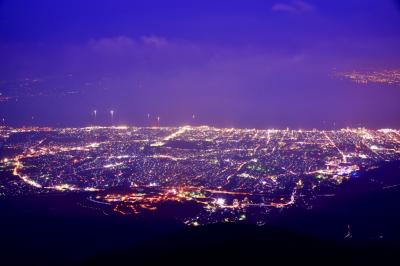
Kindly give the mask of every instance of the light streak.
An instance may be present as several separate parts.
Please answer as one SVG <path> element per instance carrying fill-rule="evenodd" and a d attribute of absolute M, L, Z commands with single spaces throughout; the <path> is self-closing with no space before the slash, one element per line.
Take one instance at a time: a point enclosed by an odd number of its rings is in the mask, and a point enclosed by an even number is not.
<path fill-rule="evenodd" d="M 327 134 L 324 130 L 323 132 L 325 136 L 333 147 L 335 147 L 340 154 L 341 154 L 342 158 L 342 162 L 345 163 L 347 162 L 346 156 L 337 146 L 333 141 Z"/>

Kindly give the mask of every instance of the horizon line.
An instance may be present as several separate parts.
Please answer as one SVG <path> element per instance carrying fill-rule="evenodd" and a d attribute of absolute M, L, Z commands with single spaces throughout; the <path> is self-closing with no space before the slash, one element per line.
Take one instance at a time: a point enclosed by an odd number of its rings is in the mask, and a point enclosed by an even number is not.
<path fill-rule="evenodd" d="M 99 125 L 79 126 L 64 126 L 66 127 L 58 126 L 33 126 L 35 125 L 27 126 L 22 126 L 18 127 L 3 125 L 0 126 L 0 128 L 21 129 L 27 129 L 31 128 L 42 129 L 122 129 L 136 128 L 157 129 L 180 128 L 189 128 L 198 129 L 203 128 L 223 130 L 252 130 L 266 131 L 270 130 L 275 131 L 303 131 L 307 132 L 318 131 L 332 131 L 355 130 L 370 130 L 386 132 L 396 131 L 400 131 L 400 128 L 379 128 L 355 127 L 346 127 L 334 129 L 302 128 L 293 128 L 287 127 L 283 129 L 281 128 L 265 128 L 227 127 L 222 127 L 207 125 L 192 125 L 170 126 L 165 125 L 161 126 L 140 126 L 121 124 L 119 125 L 115 125 L 103 126 Z"/>

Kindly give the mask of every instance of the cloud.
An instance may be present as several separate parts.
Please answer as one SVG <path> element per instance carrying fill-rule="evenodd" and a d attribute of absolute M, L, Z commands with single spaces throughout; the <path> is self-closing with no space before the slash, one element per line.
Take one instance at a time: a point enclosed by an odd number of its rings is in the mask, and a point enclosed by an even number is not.
<path fill-rule="evenodd" d="M 32 46 L 24 47 L 9 46 L 13 51 L 7 60 L 7 65 L 14 67 L 0 69 L 9 72 L 13 69 L 34 69 L 37 76 L 43 76 L 72 74 L 83 79 L 102 80 L 97 88 L 108 86 L 119 92 L 119 87 L 131 90 L 149 90 L 148 97 L 156 97 L 152 93 L 158 88 L 174 95 L 186 95 L 186 91 L 191 91 L 218 90 L 225 95 L 230 95 L 231 90 L 240 89 L 275 78 L 275 74 L 295 69 L 300 65 L 308 63 L 301 51 L 286 50 L 282 52 L 282 47 L 277 48 L 260 45 L 249 46 L 245 45 L 221 45 L 217 43 L 202 42 L 184 39 L 174 39 L 148 34 L 136 36 L 109 36 L 53 47 L 52 43 L 34 50 Z M 40 54 L 40 60 L 34 55 Z M 104 76 L 109 81 L 103 81 Z M 141 89 L 136 85 L 140 83 Z"/>
<path fill-rule="evenodd" d="M 137 46 L 137 41 L 131 38 L 124 36 L 119 36 L 117 37 L 109 38 L 93 39 L 89 41 L 89 45 L 94 51 L 99 52 L 119 52 L 131 49 Z"/>
<path fill-rule="evenodd" d="M 275 3 L 272 7 L 272 11 L 281 12 L 300 13 L 309 12 L 315 9 L 314 6 L 301 0 L 295 0 L 290 3 L 291 4 L 283 3 Z"/>
<path fill-rule="evenodd" d="M 137 38 L 133 38 L 128 36 L 109 37 L 97 39 L 93 39 L 89 41 L 89 45 L 92 49 L 94 51 L 102 53 L 121 53 L 131 52 L 136 50 L 140 50 L 144 48 L 162 48 L 167 47 L 170 43 L 168 40 L 162 37 L 153 35 L 145 35 Z"/>
<path fill-rule="evenodd" d="M 281 3 L 277 3 L 273 5 L 272 10 L 275 11 L 291 12 L 295 12 L 296 10 L 293 6 L 286 4 Z"/>
<path fill-rule="evenodd" d="M 149 35 L 151 36 L 142 36 L 141 39 L 142 42 L 147 45 L 151 45 L 157 47 L 163 47 L 167 45 L 168 43 L 168 42 L 165 38 L 153 35 Z"/>

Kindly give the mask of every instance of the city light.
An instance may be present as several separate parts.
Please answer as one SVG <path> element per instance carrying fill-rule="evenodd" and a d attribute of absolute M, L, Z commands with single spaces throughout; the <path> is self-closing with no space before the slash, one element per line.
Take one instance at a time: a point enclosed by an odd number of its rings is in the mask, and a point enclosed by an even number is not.
<path fill-rule="evenodd" d="M 21 183 L 18 190 L 9 190 L 19 194 L 56 191 L 60 193 L 83 192 L 98 193 L 93 203 L 103 207 L 110 206 L 110 211 L 125 215 L 136 215 L 143 212 L 156 211 L 166 202 L 199 205 L 203 210 L 185 223 L 193 226 L 221 221 L 226 222 L 250 221 L 245 214 L 249 207 L 254 212 L 269 213 L 261 210 L 311 206 L 319 188 L 332 189 L 357 175 L 361 168 L 365 169 L 372 168 L 381 162 L 400 159 L 400 131 L 392 129 L 372 130 L 363 128 L 332 130 L 264 130 L 184 126 L 180 127 L 143 127 L 113 126 L 111 127 L 55 128 L 26 127 L 22 128 L 3 128 L 1 132 L 3 138 L 10 139 L 20 133 L 37 136 L 35 142 L 18 142 L 7 144 L 15 150 L 15 156 L 3 158 L 0 164 L 2 168 L 11 167 L 10 171 Z M 95 135 L 101 142 L 92 142 Z"/>

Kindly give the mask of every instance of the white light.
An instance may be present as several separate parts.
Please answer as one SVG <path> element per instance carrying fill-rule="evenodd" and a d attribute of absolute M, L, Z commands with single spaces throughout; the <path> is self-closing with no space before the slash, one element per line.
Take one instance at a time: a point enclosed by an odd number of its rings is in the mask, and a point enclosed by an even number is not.
<path fill-rule="evenodd" d="M 222 205 L 223 207 L 225 203 L 225 199 L 221 198 L 217 198 L 215 202 L 216 204 L 222 207 Z"/>
<path fill-rule="evenodd" d="M 121 125 L 113 128 L 120 130 L 124 130 L 128 129 L 128 126 L 124 125 Z"/>
<path fill-rule="evenodd" d="M 123 165 L 123 163 L 117 163 L 113 164 L 109 164 L 102 166 L 105 168 L 112 168 L 117 167 Z"/>

